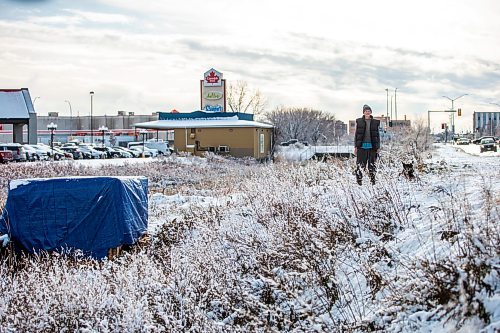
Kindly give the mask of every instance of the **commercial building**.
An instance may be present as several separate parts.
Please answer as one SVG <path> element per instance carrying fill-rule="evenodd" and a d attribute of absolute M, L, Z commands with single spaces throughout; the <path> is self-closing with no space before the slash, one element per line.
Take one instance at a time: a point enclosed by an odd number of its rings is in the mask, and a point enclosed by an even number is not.
<path fill-rule="evenodd" d="M 259 160 L 270 159 L 273 142 L 273 126 L 269 124 L 253 121 L 253 114 L 196 111 L 191 113 L 159 113 L 159 120 L 135 124 L 135 128 L 154 130 L 174 130 L 174 150 L 191 153 L 198 156 L 203 156 L 206 152 L 210 152 L 238 157 L 253 157 Z"/>
<path fill-rule="evenodd" d="M 104 139 L 107 145 L 121 145 L 126 146 L 126 142 L 135 141 L 142 138 L 134 127 L 134 123 L 158 120 L 158 112 L 147 115 L 137 115 L 132 112 L 118 111 L 116 115 L 93 116 L 93 132 L 90 128 L 90 116 L 61 116 L 56 112 L 49 112 L 47 116 L 37 116 L 37 138 L 33 143 L 40 142 L 49 144 L 51 131 L 46 127 L 51 123 L 57 125 L 57 129 L 54 132 L 54 141 L 63 143 L 75 139 L 88 143 L 102 143 L 103 137 L 103 131 L 98 129 L 107 128 L 104 134 Z M 6 124 L 0 132 L 0 142 L 12 142 L 12 137 L 13 129 L 12 125 Z M 156 138 L 173 141 L 173 132 L 157 131 L 149 131 L 147 138 Z M 23 135 L 23 139 L 15 142 L 28 142 L 27 137 L 28 133 L 25 129 Z"/>
<path fill-rule="evenodd" d="M 485 135 L 494 135 L 492 136 L 500 135 L 500 112 L 473 112 L 473 126 L 475 134 L 479 137 Z"/>
<path fill-rule="evenodd" d="M 26 142 L 33 143 L 37 143 L 37 118 L 28 88 L 22 88 L 20 89 L 0 89 L 0 135 L 4 128 L 6 127 L 10 128 L 9 138 L 3 141 L 21 143 Z M 23 133 L 25 125 L 27 128 L 27 140 L 24 140 Z"/>

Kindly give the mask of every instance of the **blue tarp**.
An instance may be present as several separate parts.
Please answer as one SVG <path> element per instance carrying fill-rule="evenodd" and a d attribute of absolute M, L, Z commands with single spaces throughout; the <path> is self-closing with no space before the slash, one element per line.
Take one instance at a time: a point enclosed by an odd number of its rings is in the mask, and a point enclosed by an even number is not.
<path fill-rule="evenodd" d="M 98 258 L 106 257 L 108 249 L 123 245 L 132 245 L 147 231 L 148 213 L 148 180 L 144 177 L 75 177 L 71 178 L 30 179 L 11 181 L 7 201 L 0 220 L 0 234 L 8 234 L 16 246 L 30 252 L 49 251 L 65 249 L 80 249 L 86 255 Z"/>

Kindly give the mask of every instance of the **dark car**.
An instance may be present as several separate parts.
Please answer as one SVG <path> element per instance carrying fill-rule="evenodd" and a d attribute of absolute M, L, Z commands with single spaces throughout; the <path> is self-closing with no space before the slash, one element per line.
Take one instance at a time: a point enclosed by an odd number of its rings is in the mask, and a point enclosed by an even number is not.
<path fill-rule="evenodd" d="M 482 153 L 486 151 L 492 151 L 497 152 L 497 147 L 495 142 L 494 139 L 490 138 L 486 138 L 486 139 L 481 140 L 480 145 L 481 143 L 480 152 Z"/>
<path fill-rule="evenodd" d="M 64 152 L 68 152 L 72 154 L 74 160 L 82 159 L 83 157 L 83 153 L 79 150 L 77 146 L 71 146 L 73 147 L 67 146 L 65 147 L 61 147 L 60 150 L 62 150 Z"/>
<path fill-rule="evenodd" d="M 65 159 L 74 159 L 73 156 L 73 154 L 69 152 L 61 150 L 60 147 L 56 148 L 54 146 L 54 158 L 58 160 Z"/>
<path fill-rule="evenodd" d="M 480 144 L 483 139 L 491 139 L 495 140 L 494 136 L 483 136 L 477 139 L 475 139 L 471 142 L 474 144 Z"/>
<path fill-rule="evenodd" d="M 119 152 L 114 149 L 110 147 L 104 147 L 100 146 L 98 147 L 94 147 L 94 149 L 102 152 L 106 153 L 108 159 L 109 158 L 120 158 L 121 156 L 120 152 Z"/>
<path fill-rule="evenodd" d="M 283 142 L 282 141 L 280 145 L 283 146 L 289 146 L 297 143 L 299 141 L 296 139 L 290 139 L 290 140 Z"/>

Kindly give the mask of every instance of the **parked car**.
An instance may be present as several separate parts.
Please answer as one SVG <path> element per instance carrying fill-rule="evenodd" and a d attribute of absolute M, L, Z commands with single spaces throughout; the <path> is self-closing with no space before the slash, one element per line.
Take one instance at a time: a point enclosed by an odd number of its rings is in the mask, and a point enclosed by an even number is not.
<path fill-rule="evenodd" d="M 138 151 L 132 150 L 124 147 L 118 146 L 114 146 L 113 148 L 118 151 L 126 154 L 122 154 L 124 158 L 125 157 L 136 157 L 136 158 L 141 156 L 141 153 Z M 132 156 L 127 156 L 127 154 L 130 155 Z"/>
<path fill-rule="evenodd" d="M 61 147 L 54 147 L 54 153 L 57 154 L 56 156 L 58 156 L 57 159 L 57 160 L 62 159 L 74 159 L 72 153 L 62 150 Z M 59 156 L 57 155 L 61 155 L 60 159 Z"/>
<path fill-rule="evenodd" d="M 456 144 L 459 145 L 469 145 L 470 141 L 469 139 L 465 138 L 459 138 L 458 140 L 457 138 Z"/>
<path fill-rule="evenodd" d="M 0 163 L 7 163 L 13 161 L 13 158 L 12 151 L 8 150 L 4 148 L 0 147 Z"/>
<path fill-rule="evenodd" d="M 64 146 L 60 148 L 63 152 L 71 154 L 74 160 L 84 159 L 83 153 L 79 150 L 77 146 Z"/>
<path fill-rule="evenodd" d="M 148 149 L 153 149 L 157 150 L 159 155 L 169 155 L 173 153 L 173 149 L 169 147 L 169 146 L 168 142 L 161 140 L 152 139 L 145 141 L 144 144 Z M 134 147 L 140 147 L 144 146 L 142 141 L 138 141 L 136 142 L 129 142 L 127 145 L 128 148 L 131 149 Z"/>
<path fill-rule="evenodd" d="M 88 145 L 81 145 L 77 147 L 82 151 L 83 155 L 84 153 L 84 158 L 88 158 L 97 159 L 106 158 L 106 153 L 96 150 L 92 147 Z"/>
<path fill-rule="evenodd" d="M 60 160 L 65 158 L 64 153 L 61 152 L 57 150 L 59 148 L 55 147 L 51 147 L 42 143 L 38 143 L 38 144 L 32 146 L 36 149 L 43 151 L 46 153 L 49 159 Z"/>
<path fill-rule="evenodd" d="M 146 147 L 140 146 L 135 146 L 130 149 L 133 150 L 137 151 L 142 155 L 144 151 L 144 157 L 156 157 L 158 154 L 158 150 L 154 149 L 150 149 Z"/>
<path fill-rule="evenodd" d="M 283 146 L 289 146 L 297 143 L 299 141 L 296 139 L 290 139 L 290 140 L 283 142 L 282 141 L 280 145 Z"/>
<path fill-rule="evenodd" d="M 486 139 L 481 140 L 480 152 L 482 153 L 486 151 L 492 151 L 497 152 L 497 147 L 495 142 L 494 139 L 490 138 L 486 138 Z"/>
<path fill-rule="evenodd" d="M 0 143 L 0 150 L 8 150 L 12 151 L 13 161 L 18 162 L 23 162 L 27 161 L 26 154 L 26 152 L 21 144 L 17 143 Z"/>
<path fill-rule="evenodd" d="M 27 161 L 35 161 L 39 160 L 39 158 L 35 149 L 29 145 L 25 143 L 24 147 Z"/>
<path fill-rule="evenodd" d="M 48 155 L 46 151 L 36 147 L 35 145 L 26 144 L 25 143 L 24 148 L 26 152 L 27 159 L 30 161 L 37 161 L 48 160 Z"/>
<path fill-rule="evenodd" d="M 105 153 L 107 158 L 118 158 L 122 157 L 121 153 L 110 147 L 102 146 L 95 146 L 94 149 Z"/>
<path fill-rule="evenodd" d="M 477 139 L 475 139 L 471 142 L 474 144 L 480 144 L 483 139 L 491 139 L 495 140 L 494 136 L 483 136 Z"/>

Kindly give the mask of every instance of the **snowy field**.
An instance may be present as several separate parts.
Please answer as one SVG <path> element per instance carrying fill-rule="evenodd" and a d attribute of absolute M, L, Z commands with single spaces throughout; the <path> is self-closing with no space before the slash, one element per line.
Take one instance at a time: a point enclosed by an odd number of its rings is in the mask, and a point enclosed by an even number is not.
<path fill-rule="evenodd" d="M 161 332 L 168 331 L 217 332 L 289 331 L 296 332 L 496 332 L 500 331 L 500 231 L 498 222 L 500 218 L 500 154 L 474 152 L 475 146 L 436 145 L 416 168 L 416 180 L 408 180 L 403 176 L 399 157 L 382 153 L 376 186 L 355 184 L 353 161 L 342 161 L 262 164 L 211 157 L 204 159 L 191 157 L 123 161 L 115 160 L 9 165 L 0 169 L 0 184 L 4 191 L 8 180 L 17 178 L 92 175 L 146 175 L 150 182 L 149 219 L 150 240 L 113 260 L 101 262 L 55 256 L 16 258 L 6 251 L 1 267 L 0 331 L 44 331 Z M 5 200 L 5 191 L 0 199 L 2 207 Z"/>

